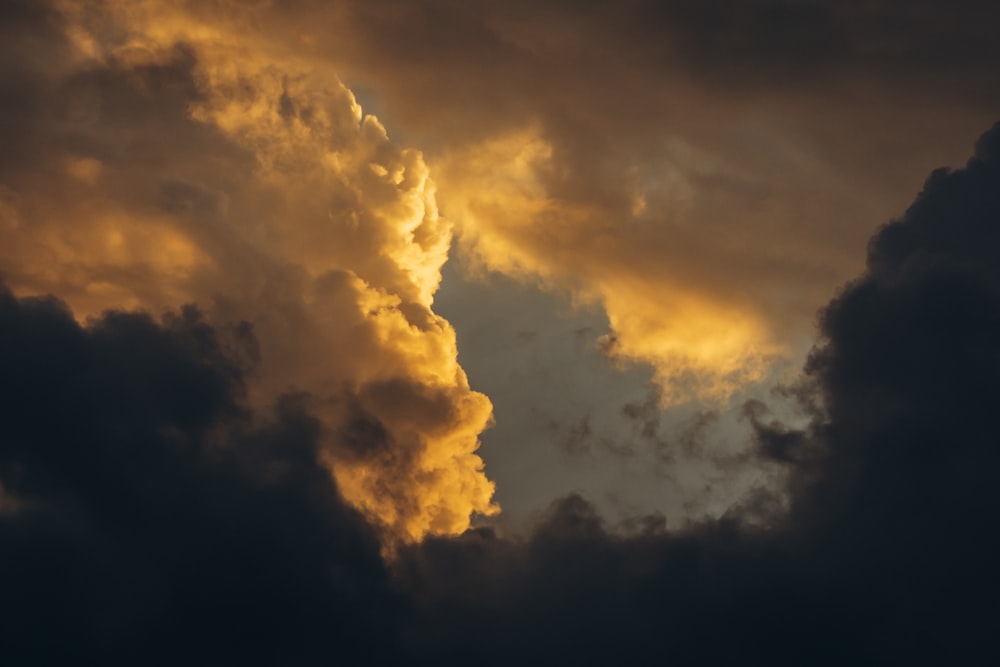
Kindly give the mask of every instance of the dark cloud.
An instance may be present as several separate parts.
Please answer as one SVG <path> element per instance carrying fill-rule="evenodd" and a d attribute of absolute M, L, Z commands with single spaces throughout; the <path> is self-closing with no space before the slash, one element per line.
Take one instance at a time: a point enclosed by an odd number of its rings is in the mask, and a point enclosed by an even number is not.
<path fill-rule="evenodd" d="M 804 432 L 786 427 L 783 423 L 776 419 L 766 420 L 768 413 L 768 406 L 760 400 L 753 399 L 746 402 L 743 407 L 743 416 L 749 421 L 752 428 L 759 455 L 765 459 L 785 463 L 797 462 L 809 449 L 809 439 Z"/>
<path fill-rule="evenodd" d="M 995 82 L 995 66 L 1000 53 L 988 27 L 1000 17 L 994 3 L 972 0 L 946 4 L 930 2 L 919 3 L 890 0 L 862 3 L 842 3 L 820 0 L 738 0 L 734 2 L 679 0 L 667 2 L 639 2 L 632 16 L 645 22 L 636 32 L 651 40 L 656 28 L 671 36 L 664 50 L 681 59 L 685 66 L 718 83 L 743 90 L 756 87 L 807 88 L 828 84 L 842 77 L 879 79 L 899 91 L 918 90 L 931 80 L 955 94 L 966 95 L 981 102 L 996 98 L 982 86 L 983 77 Z"/>
<path fill-rule="evenodd" d="M 808 363 L 806 379 L 826 408 L 804 431 L 767 419 L 765 405 L 749 403 L 744 411 L 754 426 L 761 455 L 789 467 L 788 511 L 774 494 L 762 491 L 724 518 L 668 533 L 651 526 L 639 535 L 623 536 L 605 525 L 586 502 L 573 497 L 556 506 L 529 541 L 513 542 L 481 530 L 453 540 L 431 540 L 406 554 L 403 581 L 413 588 L 419 611 L 408 639 L 436 658 L 454 659 L 477 650 L 479 664 L 509 664 L 529 654 L 534 660 L 589 664 L 634 664 L 739 661 L 746 664 L 895 664 L 992 663 L 998 656 L 993 634 L 1000 583 L 995 566 L 1000 550 L 992 528 L 1000 507 L 997 485 L 1000 385 L 1000 174 L 1000 124 L 980 140 L 976 155 L 963 170 L 934 172 L 912 208 L 873 237 L 867 270 L 822 312 L 821 337 Z"/>
<path fill-rule="evenodd" d="M 295 664 L 382 662 L 392 654 L 397 602 L 390 594 L 375 535 L 355 512 L 345 507 L 328 471 L 318 463 L 319 424 L 291 397 L 280 402 L 272 416 L 250 414 L 242 399 L 242 371 L 226 351 L 247 338 L 245 329 L 230 337 L 207 326 L 193 308 L 158 323 L 142 314 L 110 313 L 82 329 L 55 299 L 16 299 L 7 290 L 0 293 L 0 482 L 4 496 L 17 507 L 0 515 L 3 660 L 11 664 Z"/>
<path fill-rule="evenodd" d="M 980 0 L 947 3 L 880 0 L 858 4 L 819 0 L 604 0 L 584 3 L 555 0 L 543 3 L 516 0 L 499 5 L 485 1 L 427 0 L 416 2 L 393 0 L 374 4 L 344 0 L 336 19 L 351 31 L 323 48 L 340 56 L 356 76 L 373 75 L 381 79 L 380 93 L 392 115 L 408 123 L 451 125 L 459 135 L 481 133 L 486 125 L 520 124 L 540 117 L 553 135 L 569 141 L 582 127 L 559 129 L 559 123 L 576 123 L 609 137 L 608 117 L 629 119 L 633 129 L 646 129 L 660 117 L 679 111 L 677 92 L 694 78 L 699 88 L 721 93 L 730 100 L 768 90 L 815 90 L 847 80 L 875 82 L 899 94 L 923 95 L 930 84 L 975 103 L 996 104 L 998 48 L 990 27 L 1000 18 L 996 3 Z M 284 19 L 293 24 L 305 10 L 324 21 L 322 5 L 303 2 L 285 8 Z M 420 104 L 418 96 L 434 102 Z"/>

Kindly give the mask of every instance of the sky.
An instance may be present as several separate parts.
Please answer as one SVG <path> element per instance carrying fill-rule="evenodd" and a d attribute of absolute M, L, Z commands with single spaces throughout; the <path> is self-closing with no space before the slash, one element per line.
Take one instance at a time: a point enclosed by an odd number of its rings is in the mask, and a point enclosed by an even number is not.
<path fill-rule="evenodd" d="M 677 0 L 9 0 L 0 4 L 0 582 L 0 653 L 9 664 L 199 665 L 580 664 L 995 664 L 1000 466 L 1000 7 L 987 1 Z"/>

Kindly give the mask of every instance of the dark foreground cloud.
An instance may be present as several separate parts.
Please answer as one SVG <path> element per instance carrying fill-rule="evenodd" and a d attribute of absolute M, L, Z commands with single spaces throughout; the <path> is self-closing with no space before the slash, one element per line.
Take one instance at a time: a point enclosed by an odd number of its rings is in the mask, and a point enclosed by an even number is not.
<path fill-rule="evenodd" d="M 802 432 L 765 420 L 761 405 L 747 405 L 762 456 L 788 468 L 788 512 L 780 512 L 781 500 L 764 493 L 719 522 L 697 524 L 680 533 L 666 533 L 651 520 L 630 537 L 612 533 L 583 501 L 571 498 L 556 506 L 530 542 L 514 544 L 483 531 L 454 540 L 431 540 L 407 555 L 404 580 L 415 589 L 419 610 L 410 639 L 439 658 L 476 654 L 478 664 L 512 664 L 530 656 L 531 662 L 603 664 L 725 664 L 988 664 L 998 659 L 995 638 L 999 542 L 994 534 L 1000 503 L 997 484 L 1000 462 L 1000 206 L 1000 129 L 999 125 L 981 139 L 965 170 L 934 172 L 911 209 L 872 238 L 866 273 L 848 285 L 821 315 L 821 337 L 808 362 L 802 398 L 809 411 L 820 398 L 826 409 Z"/>
<path fill-rule="evenodd" d="M 223 334 L 209 328 L 191 308 L 157 323 L 145 315 L 110 313 L 82 329 L 58 300 L 15 299 L 6 291 L 0 292 L 0 476 L 4 504 L 0 516 L 1 660 L 9 665 L 102 664 L 327 664 L 336 659 L 381 661 L 392 652 L 392 632 L 373 634 L 397 617 L 375 536 L 359 516 L 344 505 L 329 474 L 318 462 L 319 423 L 287 397 L 268 418 L 242 408 L 242 370 L 232 361 L 249 341 L 246 328 Z"/>
<path fill-rule="evenodd" d="M 586 502 L 572 496 L 555 505 L 529 540 L 510 540 L 484 529 L 403 548 L 389 564 L 380 558 L 376 536 L 342 501 L 317 456 L 319 424 L 288 398 L 269 416 L 251 415 L 241 399 L 240 346 L 247 342 L 247 330 L 211 330 L 191 309 L 157 324 L 143 315 L 110 314 L 82 329 L 57 302 L 0 297 L 0 477 L 3 485 L 1 570 L 3 657 L 11 664 L 61 664 L 86 657 L 131 664 L 496 664 L 914 664 L 995 664 L 999 542 L 995 536 L 1000 450 L 1000 125 L 982 138 L 964 170 L 934 172 L 911 208 L 872 239 L 866 271 L 822 311 L 821 332 L 800 390 L 809 409 L 823 408 L 803 431 L 769 422 L 761 405 L 747 406 L 762 456 L 787 469 L 786 497 L 764 492 L 723 519 L 669 532 L 653 517 L 612 531 Z"/>

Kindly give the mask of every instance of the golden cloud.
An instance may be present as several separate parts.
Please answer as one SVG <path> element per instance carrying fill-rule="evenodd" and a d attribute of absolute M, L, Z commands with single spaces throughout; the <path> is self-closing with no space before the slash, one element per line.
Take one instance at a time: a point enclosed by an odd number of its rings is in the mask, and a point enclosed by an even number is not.
<path fill-rule="evenodd" d="M 664 407 L 693 400 L 725 401 L 734 392 L 765 377 L 775 360 L 788 353 L 762 316 L 749 305 L 726 301 L 724 295 L 708 291 L 665 261 L 659 265 L 650 262 L 649 252 L 657 245 L 638 246 L 642 232 L 635 229 L 647 205 L 637 193 L 629 211 L 609 211 L 550 196 L 544 180 L 552 168 L 553 147 L 532 127 L 446 156 L 436 167 L 444 188 L 442 198 L 450 214 L 459 221 L 463 249 L 489 269 L 573 293 L 578 301 L 598 303 L 606 311 L 613 334 L 604 339 L 604 350 L 616 360 L 652 364 Z M 611 227 L 606 220 L 610 215 L 619 217 Z M 686 206 L 683 197 L 673 203 L 679 208 Z"/>
<path fill-rule="evenodd" d="M 262 355 L 250 388 L 252 399 L 266 406 L 287 390 L 305 392 L 328 433 L 327 454 L 345 496 L 398 538 L 463 532 L 474 513 L 494 514 L 493 488 L 476 453 L 479 435 L 492 419 L 489 399 L 472 390 L 458 362 L 454 329 L 431 309 L 452 236 L 451 224 L 438 214 L 434 184 L 420 152 L 395 145 L 375 116 L 366 115 L 332 68 L 273 49 L 241 20 L 253 21 L 253 8 L 214 22 L 200 21 L 184 3 L 113 2 L 60 4 L 75 68 L 51 77 L 54 106 L 67 105 L 36 148 L 45 158 L 4 192 L 1 262 L 13 288 L 20 293 L 53 293 L 65 299 L 81 319 L 109 308 L 163 309 L 194 301 L 221 323 L 245 320 L 253 324 Z M 357 431 L 357 419 L 375 426 Z"/>

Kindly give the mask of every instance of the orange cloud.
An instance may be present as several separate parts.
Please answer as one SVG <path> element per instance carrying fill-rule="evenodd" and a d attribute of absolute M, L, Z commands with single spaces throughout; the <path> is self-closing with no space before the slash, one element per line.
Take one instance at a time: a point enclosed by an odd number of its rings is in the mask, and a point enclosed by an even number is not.
<path fill-rule="evenodd" d="M 610 212 L 553 197 L 545 186 L 546 173 L 552 169 L 553 149 L 535 129 L 529 129 L 452 154 L 438 164 L 445 206 L 459 223 L 464 250 L 490 269 L 572 292 L 581 301 L 599 303 L 606 311 L 613 334 L 605 340 L 605 349 L 614 359 L 653 365 L 664 406 L 695 400 L 725 401 L 733 392 L 764 378 L 775 360 L 788 353 L 762 315 L 749 305 L 726 301 L 725 296 L 706 289 L 664 260 L 659 266 L 648 254 L 655 246 L 634 245 L 646 204 L 638 192 L 629 212 L 617 211 L 614 226 L 602 219 Z M 671 202 L 678 209 L 687 205 L 682 196 Z"/>
<path fill-rule="evenodd" d="M 50 76 L 55 114 L 70 113 L 66 142 L 35 146 L 43 160 L 5 191 L 0 259 L 11 285 L 20 293 L 51 292 L 65 299 L 82 318 L 109 308 L 146 308 L 154 311 L 194 301 L 219 323 L 245 320 L 253 324 L 262 357 L 249 387 L 253 400 L 265 407 L 286 391 L 306 392 L 327 433 L 327 453 L 345 497 L 399 539 L 463 532 L 473 515 L 499 511 L 476 449 L 493 412 L 489 399 L 472 389 L 458 362 L 454 329 L 431 309 L 452 236 L 451 223 L 438 214 L 434 184 L 420 152 L 393 143 L 376 117 L 366 115 L 330 66 L 282 52 L 241 22 L 255 19 L 251 8 L 214 21 L 200 21 L 185 3 L 60 3 L 75 69 Z M 62 111 L 70 92 L 76 92 L 77 110 Z M 58 116 L 46 136 L 55 138 Z"/>

